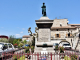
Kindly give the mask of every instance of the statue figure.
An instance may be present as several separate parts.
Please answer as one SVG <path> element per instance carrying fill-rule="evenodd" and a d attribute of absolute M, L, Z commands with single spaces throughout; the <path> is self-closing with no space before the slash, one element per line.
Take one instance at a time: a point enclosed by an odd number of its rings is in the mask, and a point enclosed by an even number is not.
<path fill-rule="evenodd" d="M 42 8 L 41 6 L 42 10 L 42 15 L 45 16 L 46 16 L 46 7 L 44 2 Z"/>

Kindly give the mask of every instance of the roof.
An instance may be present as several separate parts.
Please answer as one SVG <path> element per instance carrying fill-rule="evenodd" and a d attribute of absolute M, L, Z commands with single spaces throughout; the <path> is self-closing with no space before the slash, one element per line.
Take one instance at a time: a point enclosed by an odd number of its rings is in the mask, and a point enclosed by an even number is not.
<path fill-rule="evenodd" d="M 60 27 L 51 27 L 51 29 L 68 29 L 72 28 L 72 29 L 76 28 L 76 27 L 64 26 Z"/>
<path fill-rule="evenodd" d="M 80 24 L 68 24 L 71 25 L 80 25 Z"/>
<path fill-rule="evenodd" d="M 2 35 L 0 35 L 0 38 L 7 38 L 8 40 L 8 36 Z"/>
<path fill-rule="evenodd" d="M 28 35 L 24 35 L 23 38 L 30 38 L 30 36 Z"/>
<path fill-rule="evenodd" d="M 70 24 L 68 25 L 75 26 L 76 28 L 80 28 L 80 24 Z"/>

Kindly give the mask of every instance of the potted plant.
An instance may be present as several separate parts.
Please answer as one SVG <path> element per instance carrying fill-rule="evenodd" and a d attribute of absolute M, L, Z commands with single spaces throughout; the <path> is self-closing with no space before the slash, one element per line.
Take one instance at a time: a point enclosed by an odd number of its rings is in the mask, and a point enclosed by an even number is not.
<path fill-rule="evenodd" d="M 62 58 L 63 59 L 65 55 L 64 52 L 64 47 L 59 47 L 60 54 L 60 58 Z"/>
<path fill-rule="evenodd" d="M 54 51 L 55 49 L 56 54 L 58 54 L 58 45 L 56 45 Z"/>

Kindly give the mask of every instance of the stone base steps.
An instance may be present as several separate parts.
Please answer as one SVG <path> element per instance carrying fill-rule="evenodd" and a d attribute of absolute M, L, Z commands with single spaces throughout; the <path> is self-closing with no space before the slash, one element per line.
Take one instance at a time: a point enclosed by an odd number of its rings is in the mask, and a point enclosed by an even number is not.
<path fill-rule="evenodd" d="M 47 51 L 51 50 L 55 50 L 52 48 L 35 48 L 35 50 L 42 50 L 46 49 Z"/>

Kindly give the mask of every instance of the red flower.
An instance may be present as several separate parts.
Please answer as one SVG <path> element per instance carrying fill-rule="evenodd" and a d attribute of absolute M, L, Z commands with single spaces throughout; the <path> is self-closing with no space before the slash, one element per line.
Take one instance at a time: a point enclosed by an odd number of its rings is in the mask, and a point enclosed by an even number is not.
<path fill-rule="evenodd" d="M 19 45 L 15 43 L 14 46 L 15 46 Z"/>

